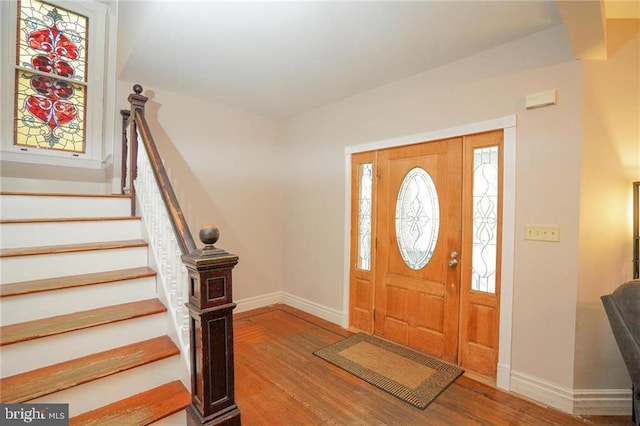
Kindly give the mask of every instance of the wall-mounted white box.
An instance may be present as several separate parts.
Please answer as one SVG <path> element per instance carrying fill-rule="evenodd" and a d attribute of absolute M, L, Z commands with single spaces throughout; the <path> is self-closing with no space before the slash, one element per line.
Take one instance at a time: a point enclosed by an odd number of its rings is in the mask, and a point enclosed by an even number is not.
<path fill-rule="evenodd" d="M 525 108 L 528 109 L 537 108 L 556 104 L 556 90 L 552 89 L 534 94 L 528 95 L 525 98 Z"/>
<path fill-rule="evenodd" d="M 525 227 L 525 240 L 541 241 L 552 242 L 560 242 L 560 230 L 559 225 L 540 225 L 526 224 Z"/>

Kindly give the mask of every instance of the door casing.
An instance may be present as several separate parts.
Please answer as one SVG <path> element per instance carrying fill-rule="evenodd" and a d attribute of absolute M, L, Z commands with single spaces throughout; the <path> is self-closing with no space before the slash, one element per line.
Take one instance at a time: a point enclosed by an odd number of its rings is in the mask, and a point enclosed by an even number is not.
<path fill-rule="evenodd" d="M 494 130 L 504 130 L 503 148 L 503 184 L 502 191 L 503 199 L 502 250 L 500 302 L 499 350 L 496 383 L 497 387 L 506 390 L 510 390 L 513 301 L 513 285 L 515 230 L 515 188 L 516 166 L 516 116 L 512 115 L 496 119 L 468 124 L 434 131 L 346 147 L 345 152 L 345 222 L 343 298 L 342 326 L 346 328 L 349 324 L 350 259 L 351 193 L 351 154 L 355 153 L 414 144 Z"/>

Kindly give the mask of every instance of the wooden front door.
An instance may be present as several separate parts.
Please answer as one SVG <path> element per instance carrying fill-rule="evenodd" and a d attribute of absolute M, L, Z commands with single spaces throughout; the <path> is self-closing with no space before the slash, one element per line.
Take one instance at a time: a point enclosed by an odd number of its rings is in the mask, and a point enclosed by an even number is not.
<path fill-rule="evenodd" d="M 502 156 L 503 134 L 500 130 L 401 147 L 352 154 L 352 166 L 350 304 L 350 327 L 374 334 L 460 365 L 465 368 L 495 378 L 498 358 L 502 208 Z"/>
<path fill-rule="evenodd" d="M 378 153 L 377 224 L 377 237 L 375 291 L 374 333 L 394 341 L 451 362 L 457 362 L 460 270 L 457 265 L 462 236 L 462 137 L 427 143 L 383 150 Z"/>

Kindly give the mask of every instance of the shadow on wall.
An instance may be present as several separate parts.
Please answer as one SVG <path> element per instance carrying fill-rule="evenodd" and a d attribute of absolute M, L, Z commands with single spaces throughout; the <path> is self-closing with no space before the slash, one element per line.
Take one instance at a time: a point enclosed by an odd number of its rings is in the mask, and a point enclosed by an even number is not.
<path fill-rule="evenodd" d="M 181 208 L 190 230 L 198 247 L 203 245 L 199 240 L 198 235 L 200 228 L 206 225 L 215 225 L 220 229 L 223 248 L 225 237 L 225 228 L 230 229 L 225 223 L 218 223 L 222 215 L 208 195 L 206 190 L 178 150 L 169 136 L 165 131 L 158 119 L 160 109 L 163 105 L 154 101 L 155 91 L 148 90 L 143 94 L 149 98 L 145 106 L 145 116 L 155 142 Z"/>

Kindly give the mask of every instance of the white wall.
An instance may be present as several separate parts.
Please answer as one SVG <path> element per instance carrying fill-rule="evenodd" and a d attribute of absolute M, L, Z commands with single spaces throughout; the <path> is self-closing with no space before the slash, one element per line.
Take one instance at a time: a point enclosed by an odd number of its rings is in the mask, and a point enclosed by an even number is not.
<path fill-rule="evenodd" d="M 582 68 L 580 62 L 574 61 L 563 28 L 557 27 L 534 35 L 296 117 L 289 122 L 287 140 L 289 178 L 286 186 L 284 291 L 338 310 L 343 306 L 344 248 L 344 148 L 348 146 L 441 129 L 517 114 L 517 165 L 516 226 L 512 368 L 519 376 L 521 392 L 533 395 L 535 386 L 541 385 L 563 394 L 573 387 L 574 342 L 577 283 L 582 99 Z M 523 230 L 526 223 L 561 225 L 561 243 L 547 243 L 523 241 Z M 558 104 L 547 108 L 524 111 L 524 96 L 548 89 L 558 89 Z M 565 401 L 546 401 L 568 409 Z"/>
<path fill-rule="evenodd" d="M 218 245 L 241 256 L 235 277 L 235 300 L 280 293 L 340 314 L 343 308 L 345 217 L 345 147 L 468 124 L 516 114 L 517 118 L 516 228 L 512 362 L 512 389 L 570 412 L 573 407 L 574 389 L 618 389 L 625 385 L 624 369 L 614 347 L 596 297 L 615 287 L 615 280 L 601 288 L 602 280 L 586 279 L 598 267 L 590 262 L 600 252 L 587 231 L 599 220 L 587 213 L 609 189 L 623 190 L 638 172 L 637 162 L 618 159 L 628 157 L 609 154 L 599 163 L 602 137 L 612 119 L 592 127 L 587 122 L 602 113 L 588 106 L 610 104 L 614 98 L 597 99 L 612 88 L 602 83 L 634 59 L 626 52 L 622 61 L 605 65 L 574 61 L 563 28 L 558 27 L 303 114 L 284 124 L 219 105 L 160 90 L 148 91 L 147 117 L 194 236 L 202 224 L 215 223 L 223 235 Z M 530 242 L 523 239 L 524 224 L 559 224 L 561 243 Z M 557 89 L 558 105 L 525 111 L 524 96 L 548 89 Z M 127 108 L 125 100 L 133 84 L 120 81 L 118 91 L 119 108 Z M 633 143 L 616 138 L 609 148 L 633 154 Z M 612 256 L 605 258 L 606 268 L 622 277 L 622 264 Z M 598 325 L 596 339 L 603 337 L 605 344 L 595 344 L 589 329 L 575 322 Z M 629 254 L 619 247 L 620 229 L 613 238 L 616 253 Z M 599 375 L 601 368 L 613 368 L 613 376 Z M 625 172 L 608 172 L 624 162 Z M 622 81 L 613 85 L 618 91 L 627 86 Z M 604 190 L 600 189 L 601 175 L 606 173 Z M 592 356 L 581 352 L 596 350 Z"/>
<path fill-rule="evenodd" d="M 283 163 L 283 136 L 281 123 L 220 105 L 203 101 L 167 91 L 145 88 L 144 95 L 150 98 L 146 105 L 146 117 L 190 229 L 199 247 L 198 231 L 203 225 L 214 224 L 220 229 L 221 237 L 216 246 L 239 256 L 240 260 L 234 271 L 234 299 L 239 300 L 280 291 L 282 280 L 283 188 L 281 171 Z M 118 109 L 128 109 L 126 100 L 133 84 L 128 82 L 118 81 Z"/>
<path fill-rule="evenodd" d="M 632 225 L 631 221 L 632 203 L 632 182 L 640 179 L 640 36 L 636 36 L 607 61 L 585 61 L 585 98 L 583 127 L 584 131 L 582 164 L 579 263 L 579 279 L 577 305 L 575 367 L 575 388 L 580 389 L 630 389 L 630 380 L 610 328 L 600 297 L 610 293 L 622 283 L 632 278 Z"/>

